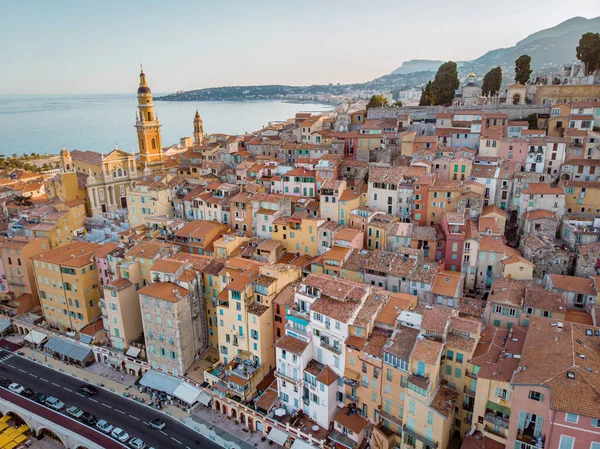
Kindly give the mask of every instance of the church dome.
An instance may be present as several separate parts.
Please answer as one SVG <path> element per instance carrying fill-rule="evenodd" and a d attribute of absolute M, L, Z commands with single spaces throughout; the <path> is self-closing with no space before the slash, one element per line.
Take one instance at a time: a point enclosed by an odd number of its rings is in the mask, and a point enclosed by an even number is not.
<path fill-rule="evenodd" d="M 137 91 L 138 95 L 139 94 L 151 93 L 151 91 L 149 87 L 145 86 L 140 86 Z"/>

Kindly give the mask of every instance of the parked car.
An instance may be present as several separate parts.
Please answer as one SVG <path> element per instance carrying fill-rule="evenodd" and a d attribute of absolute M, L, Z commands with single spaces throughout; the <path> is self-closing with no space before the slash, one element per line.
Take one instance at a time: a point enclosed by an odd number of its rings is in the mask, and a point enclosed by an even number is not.
<path fill-rule="evenodd" d="M 105 420 L 101 419 L 96 423 L 96 427 L 100 430 L 106 434 L 110 434 L 111 432 L 114 428 L 114 426 Z"/>
<path fill-rule="evenodd" d="M 71 406 L 66 409 L 66 413 L 73 417 L 73 418 L 80 419 L 83 414 L 83 411 L 77 407 L 75 406 Z"/>
<path fill-rule="evenodd" d="M 20 394 L 24 391 L 24 387 L 17 383 L 11 383 L 8 387 L 8 389 L 14 393 L 19 394 Z"/>
<path fill-rule="evenodd" d="M 24 388 L 22 392 L 21 391 L 21 395 L 27 398 L 31 398 L 33 396 L 34 392 L 32 389 L 28 388 Z"/>
<path fill-rule="evenodd" d="M 149 426 L 155 429 L 161 430 L 165 428 L 166 424 L 165 422 L 158 418 L 155 419 L 149 422 Z"/>
<path fill-rule="evenodd" d="M 98 421 L 96 417 L 92 414 L 88 412 L 83 412 L 83 413 L 80 418 L 80 419 L 83 423 L 88 425 L 90 426 L 94 426 L 97 422 Z"/>
<path fill-rule="evenodd" d="M 89 396 L 93 396 L 97 394 L 98 390 L 94 387 L 92 385 L 84 384 L 78 388 L 78 392 L 84 395 Z"/>
<path fill-rule="evenodd" d="M 120 428 L 117 427 L 112 430 L 111 435 L 114 438 L 121 442 L 125 443 L 130 439 L 130 435 L 127 432 Z"/>
<path fill-rule="evenodd" d="M 8 388 L 9 385 L 13 383 L 10 379 L 4 377 L 0 377 L 0 386 L 6 388 Z"/>
<path fill-rule="evenodd" d="M 34 401 L 40 404 L 45 404 L 46 397 L 47 396 L 42 393 L 41 393 L 37 392 L 39 393 L 34 393 L 32 397 L 30 398 Z"/>
<path fill-rule="evenodd" d="M 136 449 L 145 449 L 147 446 L 145 442 L 139 438 L 135 437 L 134 437 L 129 440 L 128 444 L 131 448 Z"/>
<path fill-rule="evenodd" d="M 57 398 L 56 398 L 52 396 L 47 398 L 46 397 L 45 403 L 48 407 L 58 411 L 62 410 L 65 406 L 65 404 Z"/>

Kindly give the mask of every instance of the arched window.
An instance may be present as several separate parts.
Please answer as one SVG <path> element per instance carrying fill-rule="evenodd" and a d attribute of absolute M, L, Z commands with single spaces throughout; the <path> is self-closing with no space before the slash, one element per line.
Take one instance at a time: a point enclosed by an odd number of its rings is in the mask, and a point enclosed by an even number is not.
<path fill-rule="evenodd" d="M 148 121 L 152 121 L 152 117 L 151 112 L 148 112 Z"/>
<path fill-rule="evenodd" d="M 141 140 L 141 149 L 144 150 L 145 150 L 144 140 L 142 138 Z"/>
<path fill-rule="evenodd" d="M 151 143 L 152 149 L 156 149 L 156 142 L 155 138 L 152 138 Z"/>

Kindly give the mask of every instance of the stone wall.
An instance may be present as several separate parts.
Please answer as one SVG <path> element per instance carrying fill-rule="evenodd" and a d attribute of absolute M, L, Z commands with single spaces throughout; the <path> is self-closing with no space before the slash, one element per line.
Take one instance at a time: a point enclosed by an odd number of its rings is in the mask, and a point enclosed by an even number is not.
<path fill-rule="evenodd" d="M 503 113 L 507 114 L 510 120 L 524 118 L 533 113 L 550 113 L 550 106 L 542 105 L 482 105 L 480 106 L 452 106 L 448 107 L 440 106 L 420 106 L 396 108 L 377 108 L 369 109 L 367 115 L 367 119 L 373 119 L 394 118 L 399 114 L 410 114 L 411 120 L 426 119 L 435 119 L 436 114 L 442 112 L 454 112 L 480 110 L 489 113 Z"/>

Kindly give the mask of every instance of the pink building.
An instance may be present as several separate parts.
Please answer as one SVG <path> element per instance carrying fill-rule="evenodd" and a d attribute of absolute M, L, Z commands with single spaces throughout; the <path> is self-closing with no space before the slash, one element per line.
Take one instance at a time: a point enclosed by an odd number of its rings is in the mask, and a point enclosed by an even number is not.
<path fill-rule="evenodd" d="M 0 258 L 0 297 L 3 297 L 8 294 L 9 290 L 8 281 L 6 277 L 6 272 L 4 266 L 4 264 L 2 258 Z"/>
<path fill-rule="evenodd" d="M 560 321 L 547 318 L 531 318 L 524 349 L 517 369 L 511 381 L 514 389 L 506 448 L 521 449 L 600 449 L 600 377 L 597 370 L 600 359 L 600 328 L 581 324 Z"/>
<path fill-rule="evenodd" d="M 500 156 L 505 161 L 514 162 L 518 162 L 524 166 L 527 154 L 527 141 L 522 138 L 504 138 L 500 140 L 500 145 L 498 153 L 499 158 Z"/>
<path fill-rule="evenodd" d="M 120 249 L 117 243 L 110 242 L 103 245 L 103 247 L 94 254 L 95 262 L 99 280 L 100 282 L 100 291 L 102 296 L 104 290 L 102 287 L 115 279 L 116 255 L 113 253 L 118 253 Z"/>
<path fill-rule="evenodd" d="M 358 250 L 362 250 L 364 246 L 364 233 L 356 229 L 348 228 L 343 228 L 343 229 L 335 233 L 333 237 L 335 245 L 351 248 Z"/>
<path fill-rule="evenodd" d="M 463 255 L 465 236 L 465 221 L 464 214 L 459 212 L 443 212 L 441 219 L 441 226 L 446 237 L 446 244 L 444 258 L 446 270 L 455 271 L 461 271 L 463 260 Z"/>

